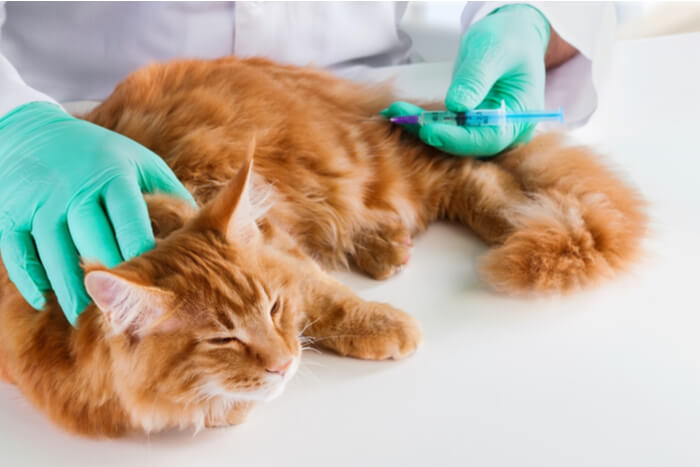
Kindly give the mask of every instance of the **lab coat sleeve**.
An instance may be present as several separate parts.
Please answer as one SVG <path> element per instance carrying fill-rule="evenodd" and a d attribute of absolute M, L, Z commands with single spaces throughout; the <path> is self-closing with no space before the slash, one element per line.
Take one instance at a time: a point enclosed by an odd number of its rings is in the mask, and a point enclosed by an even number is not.
<path fill-rule="evenodd" d="M 0 42 L 0 118 L 15 108 L 24 104 L 35 101 L 46 101 L 56 103 L 55 100 L 27 85 L 22 79 L 17 71 L 7 58 L 2 53 L 2 45 Z M 0 2 L 0 29 L 5 22 L 5 2 Z"/>
<path fill-rule="evenodd" d="M 596 109 L 599 95 L 608 78 L 616 30 L 616 12 L 614 3 L 525 2 L 540 10 L 548 20 L 552 28 L 566 41 L 577 49 L 580 53 L 560 66 L 547 71 L 545 101 L 546 107 L 554 109 L 563 107 L 566 126 L 570 128 L 582 125 L 589 119 Z M 462 30 L 465 31 L 474 23 L 506 3 L 496 2 L 469 2 L 463 11 L 462 18 Z"/>

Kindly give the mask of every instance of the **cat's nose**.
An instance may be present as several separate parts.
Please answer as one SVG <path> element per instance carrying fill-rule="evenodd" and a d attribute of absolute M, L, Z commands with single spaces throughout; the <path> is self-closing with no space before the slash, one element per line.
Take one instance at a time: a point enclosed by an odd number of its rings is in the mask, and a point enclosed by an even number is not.
<path fill-rule="evenodd" d="M 266 369 L 267 372 L 272 373 L 278 374 L 282 376 L 284 376 L 287 371 L 290 367 L 292 363 L 293 359 L 289 358 L 286 362 L 280 364 L 276 364 Z"/>

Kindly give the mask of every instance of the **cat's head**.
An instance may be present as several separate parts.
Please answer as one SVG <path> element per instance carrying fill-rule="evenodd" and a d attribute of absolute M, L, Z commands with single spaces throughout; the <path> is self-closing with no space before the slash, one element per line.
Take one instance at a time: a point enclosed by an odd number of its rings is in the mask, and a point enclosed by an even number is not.
<path fill-rule="evenodd" d="M 252 165 L 252 157 L 232 181 L 209 203 L 178 229 L 159 242 L 155 249 L 110 270 L 88 266 L 85 282 L 88 292 L 102 313 L 96 315 L 108 336 L 117 385 L 122 384 L 134 399 L 142 403 L 199 404 L 213 399 L 244 400 L 266 400 L 279 395 L 297 368 L 301 351 L 298 335 L 303 306 L 300 292 L 305 280 L 302 258 L 287 248 L 272 225 L 256 220 L 249 194 Z"/>

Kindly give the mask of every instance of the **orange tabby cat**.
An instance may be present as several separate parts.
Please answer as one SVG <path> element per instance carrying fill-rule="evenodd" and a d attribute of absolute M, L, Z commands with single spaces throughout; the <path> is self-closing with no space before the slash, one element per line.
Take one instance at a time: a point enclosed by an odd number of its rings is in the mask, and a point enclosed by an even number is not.
<path fill-rule="evenodd" d="M 408 315 L 385 304 L 366 302 L 323 273 L 320 267 L 353 265 L 375 278 L 388 278 L 409 260 L 411 237 L 436 219 L 450 219 L 467 225 L 493 247 L 483 260 L 483 276 L 495 289 L 506 292 L 564 291 L 593 282 L 623 268 L 635 257 L 645 226 L 642 199 L 584 147 L 565 147 L 559 137 L 550 134 L 488 161 L 449 157 L 374 116 L 394 98 L 383 89 L 354 84 L 313 69 L 277 65 L 266 60 L 229 58 L 212 61 L 182 61 L 148 67 L 129 76 L 106 101 L 84 118 L 126 135 L 157 152 L 205 207 L 198 212 L 176 200 L 159 195 L 149 198 L 149 209 L 158 240 L 156 249 L 110 270 L 94 265 L 87 267 L 86 288 L 96 304 L 82 313 L 77 330 L 70 327 L 53 299 L 41 313 L 26 304 L 0 268 L 0 373 L 66 429 L 89 435 L 116 435 L 132 429 L 151 431 L 177 426 L 218 426 L 241 422 L 253 402 L 278 395 L 298 365 L 302 342 L 310 342 L 343 355 L 370 359 L 401 358 L 416 350 L 421 338 L 417 323 Z M 261 214 L 256 207 L 259 190 L 267 193 L 267 211 Z M 250 141 L 258 141 L 255 149 L 246 150 Z"/>

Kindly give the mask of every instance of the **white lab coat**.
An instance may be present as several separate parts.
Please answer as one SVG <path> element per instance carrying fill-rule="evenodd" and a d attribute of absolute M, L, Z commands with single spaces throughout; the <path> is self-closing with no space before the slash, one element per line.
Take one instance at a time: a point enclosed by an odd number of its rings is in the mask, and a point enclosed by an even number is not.
<path fill-rule="evenodd" d="M 58 102 L 105 99 L 117 83 L 132 71 L 151 62 L 183 57 L 213 58 L 233 54 L 240 56 L 264 56 L 280 62 L 340 69 L 352 65 L 384 66 L 410 61 L 410 39 L 398 26 L 407 5 L 403 2 L 279 2 L 199 3 L 194 2 L 56 3 L 9 2 L 0 7 L 0 116 L 25 103 L 38 100 Z M 547 106 L 563 106 L 569 123 L 583 123 L 596 107 L 594 71 L 599 62 L 604 62 L 614 36 L 616 10 L 609 4 L 564 5 L 546 4 L 537 5 L 560 35 L 581 51 L 580 56 L 547 75 Z M 500 5 L 493 3 L 471 3 L 465 7 L 462 19 L 464 29 Z"/>

